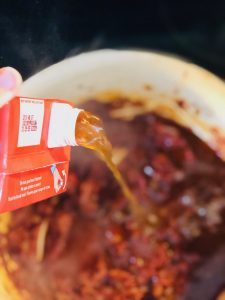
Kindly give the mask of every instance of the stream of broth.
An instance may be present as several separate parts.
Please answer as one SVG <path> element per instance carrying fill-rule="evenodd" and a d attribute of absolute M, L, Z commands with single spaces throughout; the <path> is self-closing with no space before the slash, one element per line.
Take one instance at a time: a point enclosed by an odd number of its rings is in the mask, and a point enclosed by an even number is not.
<path fill-rule="evenodd" d="M 75 136 L 78 144 L 79 145 L 96 151 L 100 157 L 106 164 L 109 169 L 110 169 L 121 188 L 122 192 L 129 202 L 130 212 L 131 210 L 132 214 L 139 215 L 141 214 L 141 209 L 137 199 L 127 184 L 117 166 L 113 161 L 112 152 L 112 146 L 107 137 L 103 127 L 103 124 L 100 118 L 86 111 L 82 111 L 79 115 L 77 120 Z"/>
<path fill-rule="evenodd" d="M 123 193 L 128 201 L 130 211 L 134 217 L 135 216 L 138 223 L 142 223 L 144 219 L 143 217 L 144 215 L 143 211 L 140 206 L 137 199 L 127 184 L 117 166 L 113 161 L 112 152 L 112 146 L 107 137 L 104 129 L 103 124 L 100 118 L 90 113 L 85 111 L 81 111 L 78 117 L 76 125 L 75 134 L 75 138 L 78 145 L 96 151 L 101 159 L 103 160 L 114 176 L 116 180 L 120 186 Z M 37 261 L 42 261 L 44 256 L 44 252 L 48 223 L 43 222 L 40 230 L 37 245 L 37 249 L 36 253 Z"/>

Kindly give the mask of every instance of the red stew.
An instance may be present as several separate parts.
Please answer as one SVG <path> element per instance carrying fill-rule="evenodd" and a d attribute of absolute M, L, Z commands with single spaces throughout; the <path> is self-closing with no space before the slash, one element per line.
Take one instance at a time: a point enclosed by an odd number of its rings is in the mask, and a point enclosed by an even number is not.
<path fill-rule="evenodd" d="M 196 138 L 191 132 L 151 113 L 142 114 L 129 121 L 109 117 L 112 111 L 127 104 L 125 98 L 110 104 L 103 104 L 91 99 L 84 107 L 102 118 L 113 147 L 126 148 L 128 153 L 118 166 L 132 190 L 148 213 L 148 225 L 139 227 L 127 208 L 127 202 L 107 167 L 89 150 L 75 148 L 73 154 L 74 158 L 69 180 L 68 192 L 60 196 L 14 212 L 9 232 L 5 237 L 7 241 L 1 246 L 2 254 L 6 250 L 18 264 L 18 270 L 8 271 L 17 288 L 29 290 L 31 300 L 48 299 L 89 300 L 93 299 L 104 300 L 170 300 L 177 299 L 187 291 L 195 269 L 202 264 L 222 246 L 224 237 L 225 177 L 225 166 L 207 146 Z M 37 239 L 44 221 L 47 225 L 43 261 L 36 261 Z M 185 299 L 201 299 L 194 297 Z"/>

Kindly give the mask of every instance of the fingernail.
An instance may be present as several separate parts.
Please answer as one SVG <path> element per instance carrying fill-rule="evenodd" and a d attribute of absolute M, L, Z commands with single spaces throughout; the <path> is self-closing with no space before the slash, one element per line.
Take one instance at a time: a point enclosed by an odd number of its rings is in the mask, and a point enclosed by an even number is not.
<path fill-rule="evenodd" d="M 16 88 L 17 86 L 17 76 L 14 70 L 11 68 L 5 67 L 7 68 L 4 68 L 0 69 L 0 89 L 7 90 L 12 90 Z"/>

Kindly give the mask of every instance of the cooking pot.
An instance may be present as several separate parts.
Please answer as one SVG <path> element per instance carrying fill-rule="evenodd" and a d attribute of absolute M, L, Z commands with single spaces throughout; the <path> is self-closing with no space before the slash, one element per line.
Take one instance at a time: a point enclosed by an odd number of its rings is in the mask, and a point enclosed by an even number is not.
<path fill-rule="evenodd" d="M 101 50 L 78 55 L 51 66 L 36 74 L 23 83 L 21 91 L 21 96 L 67 99 L 73 101 L 77 106 L 90 97 L 96 97 L 105 101 L 112 101 L 116 94 L 128 96 L 131 101 L 137 99 L 142 100 L 144 104 L 144 110 L 152 110 L 189 128 L 201 139 L 207 143 L 221 158 L 225 160 L 225 85 L 222 80 L 209 72 L 193 64 L 172 57 L 150 52 L 131 51 Z M 27 296 L 26 291 L 17 291 L 7 274 L 3 264 L 0 259 L 0 299 L 11 300 L 24 300 Z M 0 231 L 7 231 L 7 227 L 14 213 L 0 215 Z M 123 111 L 124 115 L 128 118 L 132 117 L 132 113 Z M 8 256 L 9 265 L 13 268 L 13 263 Z M 140 111 L 136 110 L 136 114 L 143 112 L 143 107 Z"/>

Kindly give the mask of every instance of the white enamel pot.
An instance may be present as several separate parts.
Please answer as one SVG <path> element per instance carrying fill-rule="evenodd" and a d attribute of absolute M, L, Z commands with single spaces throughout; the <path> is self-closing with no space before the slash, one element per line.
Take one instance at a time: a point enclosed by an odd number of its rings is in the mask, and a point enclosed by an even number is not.
<path fill-rule="evenodd" d="M 105 99 L 113 100 L 113 95 L 117 94 L 128 95 L 132 99 L 142 99 L 145 104 L 144 109 L 153 110 L 162 115 L 172 119 L 189 128 L 201 139 L 214 149 L 221 158 L 225 160 L 225 85 L 222 80 L 198 66 L 167 56 L 149 52 L 131 51 L 102 50 L 83 54 L 67 59 L 36 74 L 22 84 L 21 96 L 66 99 L 73 101 L 78 107 L 81 102 L 90 97 L 96 96 L 101 98 L 103 94 Z M 0 299 L 10 300 L 25 299 L 25 295 L 20 296 L 12 284 L 0 262 Z M 10 220 L 9 213 L 5 220 Z"/>

